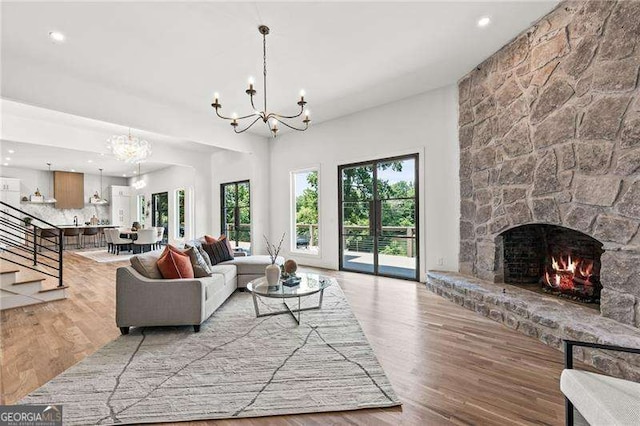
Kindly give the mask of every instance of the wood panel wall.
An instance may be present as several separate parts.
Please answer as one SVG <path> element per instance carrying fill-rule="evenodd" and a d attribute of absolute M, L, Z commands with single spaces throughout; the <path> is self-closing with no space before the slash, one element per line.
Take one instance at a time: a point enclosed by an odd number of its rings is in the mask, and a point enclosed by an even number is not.
<path fill-rule="evenodd" d="M 84 174 L 71 172 L 55 171 L 54 174 L 54 196 L 57 201 L 54 207 L 61 209 L 79 209 L 83 208 L 85 203 L 84 198 Z"/>

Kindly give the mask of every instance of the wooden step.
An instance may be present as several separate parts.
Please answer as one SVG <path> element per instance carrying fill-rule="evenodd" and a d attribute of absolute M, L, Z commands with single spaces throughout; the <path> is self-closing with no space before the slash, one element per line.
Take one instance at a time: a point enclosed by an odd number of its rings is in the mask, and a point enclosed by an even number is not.
<path fill-rule="evenodd" d="M 57 290 L 63 290 L 69 288 L 69 286 L 65 285 L 61 286 L 59 286 L 48 288 L 42 289 L 38 292 L 40 293 L 44 293 Z"/>
<path fill-rule="evenodd" d="M 19 269 L 15 268 L 4 268 L 0 270 L 0 274 L 5 274 L 16 273 L 20 272 Z"/>
<path fill-rule="evenodd" d="M 46 278 L 42 277 L 35 277 L 31 278 L 21 278 L 15 281 L 12 285 L 31 284 L 29 283 L 41 282 L 45 281 Z"/>

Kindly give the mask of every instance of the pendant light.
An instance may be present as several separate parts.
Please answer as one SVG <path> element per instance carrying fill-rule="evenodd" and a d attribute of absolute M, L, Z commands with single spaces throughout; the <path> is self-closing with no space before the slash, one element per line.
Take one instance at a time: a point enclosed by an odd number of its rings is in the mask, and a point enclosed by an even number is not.
<path fill-rule="evenodd" d="M 51 182 L 51 163 L 47 161 L 48 169 L 48 189 L 49 197 L 45 198 L 44 202 L 47 203 L 55 203 L 58 201 L 52 196 L 53 190 Z"/>
<path fill-rule="evenodd" d="M 99 204 L 103 205 L 108 203 L 108 201 L 102 196 L 103 186 L 103 169 L 101 168 L 99 169 L 100 173 L 100 190 L 99 199 L 93 203 L 95 204 Z"/>
<path fill-rule="evenodd" d="M 134 182 L 132 184 L 135 189 L 140 190 L 138 189 L 143 189 L 146 185 L 146 181 L 143 180 L 141 176 L 141 166 L 139 161 L 138 166 L 138 180 Z"/>

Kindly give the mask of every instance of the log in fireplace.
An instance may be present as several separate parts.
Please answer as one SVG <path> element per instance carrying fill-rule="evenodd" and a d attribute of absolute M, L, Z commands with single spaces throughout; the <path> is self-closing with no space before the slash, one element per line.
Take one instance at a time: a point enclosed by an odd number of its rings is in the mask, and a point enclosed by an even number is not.
<path fill-rule="evenodd" d="M 524 286 L 585 303 L 599 303 L 602 286 L 600 282 L 601 256 L 603 252 L 602 243 L 586 234 L 561 226 L 545 224 L 527 224 L 510 229 L 502 233 L 502 255 L 503 279 L 505 283 Z"/>

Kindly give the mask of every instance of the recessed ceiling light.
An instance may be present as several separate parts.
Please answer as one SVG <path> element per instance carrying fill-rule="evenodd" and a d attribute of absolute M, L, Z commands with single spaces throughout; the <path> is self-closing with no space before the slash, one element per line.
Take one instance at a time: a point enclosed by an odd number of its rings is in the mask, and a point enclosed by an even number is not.
<path fill-rule="evenodd" d="M 125 177 L 128 175 L 124 174 L 121 176 Z"/>
<path fill-rule="evenodd" d="M 71 172 L 75 172 L 75 169 L 71 169 Z"/>
<path fill-rule="evenodd" d="M 50 31 L 49 34 L 50 39 L 54 41 L 55 42 L 60 43 L 64 42 L 66 38 L 65 35 L 60 32 L 56 31 Z"/>
<path fill-rule="evenodd" d="M 7 160 L 5 161 L 9 161 L 12 159 L 9 157 L 4 158 Z"/>
<path fill-rule="evenodd" d="M 93 160 L 89 159 L 91 160 L 88 160 L 88 163 L 93 163 Z"/>
<path fill-rule="evenodd" d="M 11 149 L 10 149 L 7 151 L 11 154 L 15 153 L 15 150 Z"/>
<path fill-rule="evenodd" d="M 137 171 L 133 171 L 133 174 L 137 174 Z"/>
<path fill-rule="evenodd" d="M 8 163 L 4 163 L 3 166 L 9 166 L 9 164 Z"/>
<path fill-rule="evenodd" d="M 490 17 L 486 16 L 485 17 L 481 17 L 477 22 L 478 27 L 484 27 L 488 26 L 491 22 L 491 21 Z"/>

